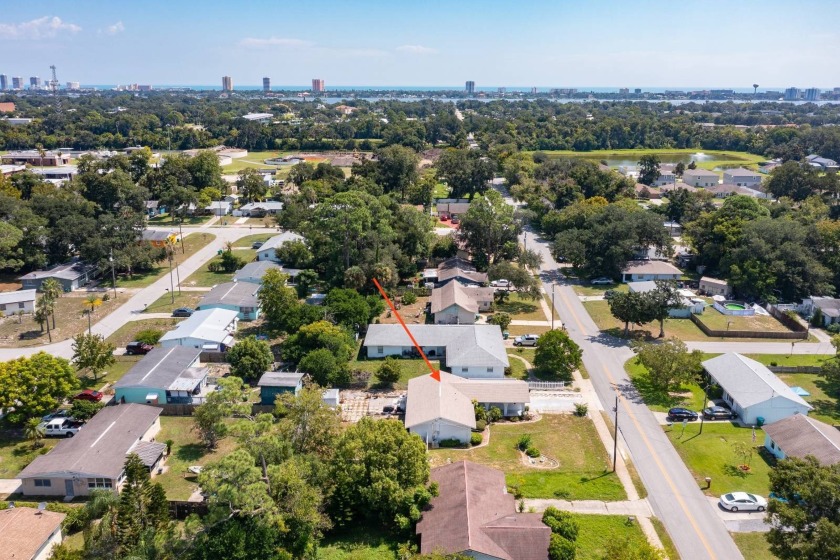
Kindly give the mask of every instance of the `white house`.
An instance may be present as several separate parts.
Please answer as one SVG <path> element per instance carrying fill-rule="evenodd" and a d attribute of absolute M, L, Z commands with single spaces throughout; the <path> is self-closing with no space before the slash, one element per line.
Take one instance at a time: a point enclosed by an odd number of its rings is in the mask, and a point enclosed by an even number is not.
<path fill-rule="evenodd" d="M 245 217 L 263 217 L 267 215 L 275 215 L 281 211 L 284 207 L 283 202 L 275 201 L 266 201 L 262 202 L 251 202 L 243 205 L 232 214 Z"/>
<path fill-rule="evenodd" d="M 214 201 L 209 205 L 204 208 L 206 212 L 216 216 L 222 216 L 226 215 L 231 214 L 232 208 L 232 202 L 223 200 Z"/>
<path fill-rule="evenodd" d="M 660 176 L 655 180 L 651 186 L 656 187 L 660 187 L 668 185 L 672 185 L 676 183 L 676 176 L 674 172 L 670 170 L 662 169 L 660 171 Z"/>
<path fill-rule="evenodd" d="M 632 282 L 650 280 L 677 280 L 682 277 L 682 272 L 675 266 L 665 261 L 647 260 L 645 261 L 631 261 L 622 272 L 622 282 Z"/>
<path fill-rule="evenodd" d="M 720 177 L 715 173 L 711 171 L 700 169 L 686 169 L 682 175 L 683 182 L 694 187 L 701 187 L 705 188 L 712 187 L 718 184 Z"/>
<path fill-rule="evenodd" d="M 34 313 L 35 307 L 37 289 L 27 289 L 0 293 L 0 316 L 9 316 L 14 315 L 20 312 L 27 313 Z"/>
<path fill-rule="evenodd" d="M 705 305 L 701 302 L 695 302 L 690 297 L 684 296 L 680 296 L 680 305 L 670 308 L 668 313 L 670 317 L 679 318 L 687 318 L 692 313 L 698 314 L 703 312 Z M 628 287 L 630 292 L 639 293 L 645 293 L 657 289 L 656 282 L 652 281 L 646 281 L 628 282 Z"/>
<path fill-rule="evenodd" d="M 280 248 L 286 243 L 292 241 L 302 241 L 304 237 L 292 232 L 287 231 L 272 237 L 265 242 L 259 249 L 257 253 L 257 261 L 265 261 L 267 260 L 279 263 L 280 262 L 276 255 L 276 249 Z"/>
<path fill-rule="evenodd" d="M 767 368 L 763 364 L 737 353 L 727 353 L 703 362 L 703 366 L 713 381 L 723 389 L 723 399 L 746 425 L 754 425 L 760 423 L 771 424 L 797 413 L 805 415 L 813 408 Z"/>
<path fill-rule="evenodd" d="M 729 298 L 732 294 L 732 289 L 728 284 L 726 280 L 724 280 L 703 276 L 699 283 L 699 288 L 700 292 L 710 295 L 720 295 Z"/>
<path fill-rule="evenodd" d="M 449 282 L 442 287 L 433 289 L 431 294 L 430 305 L 430 311 L 434 315 L 436 324 L 475 324 L 476 314 L 482 311 L 488 311 L 493 304 L 495 290 L 491 288 L 467 287 L 458 282 Z"/>
<path fill-rule="evenodd" d="M 273 113 L 248 113 L 240 117 L 246 120 L 264 125 L 270 124 L 273 118 Z"/>
<path fill-rule="evenodd" d="M 739 186 L 755 188 L 761 186 L 762 178 L 760 174 L 743 168 L 737 168 L 724 170 L 723 177 L 723 184 L 732 184 Z"/>
<path fill-rule="evenodd" d="M 246 282 L 256 284 L 262 284 L 263 276 L 270 270 L 283 271 L 283 268 L 275 262 L 266 260 L 267 261 L 255 261 L 248 263 L 236 272 L 233 278 L 233 282 Z"/>
<path fill-rule="evenodd" d="M 819 308 L 822 316 L 822 326 L 826 327 L 834 323 L 840 323 L 840 299 L 829 297 L 812 296 L 803 300 L 802 304 L 799 308 L 801 313 L 810 319 Z"/>
<path fill-rule="evenodd" d="M 840 463 L 840 431 L 835 427 L 801 414 L 795 414 L 763 427 L 765 434 L 765 448 L 780 460 L 789 457 L 804 458 L 809 455 L 814 456 L 824 467 Z"/>
<path fill-rule="evenodd" d="M 238 318 L 238 312 L 234 310 L 214 308 L 196 311 L 188 318 L 183 321 L 174 329 L 164 334 L 159 341 L 160 345 L 165 348 L 176 346 L 187 346 L 209 351 L 224 351 L 234 345 L 233 333 L 237 330 Z"/>
<path fill-rule="evenodd" d="M 412 325 L 408 328 L 429 359 L 441 360 L 442 366 L 450 370 L 452 374 L 470 378 L 504 379 L 504 370 L 510 365 L 499 325 Z M 364 343 L 368 358 L 377 358 L 389 356 L 413 356 L 416 351 L 411 341 L 400 324 L 372 324 L 368 328 Z"/>

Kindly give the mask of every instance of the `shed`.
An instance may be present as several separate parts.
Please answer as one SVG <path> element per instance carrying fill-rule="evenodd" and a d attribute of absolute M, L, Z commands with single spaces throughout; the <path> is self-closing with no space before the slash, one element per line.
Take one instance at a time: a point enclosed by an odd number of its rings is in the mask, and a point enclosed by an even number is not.
<path fill-rule="evenodd" d="M 274 405 L 278 395 L 289 393 L 298 394 L 303 386 L 304 373 L 276 371 L 274 372 L 266 372 L 260 378 L 257 384 L 260 389 L 260 405 Z"/>
<path fill-rule="evenodd" d="M 699 283 L 699 288 L 700 292 L 710 295 L 720 295 L 729 298 L 732 294 L 732 288 L 728 285 L 727 281 L 711 277 L 703 276 Z"/>

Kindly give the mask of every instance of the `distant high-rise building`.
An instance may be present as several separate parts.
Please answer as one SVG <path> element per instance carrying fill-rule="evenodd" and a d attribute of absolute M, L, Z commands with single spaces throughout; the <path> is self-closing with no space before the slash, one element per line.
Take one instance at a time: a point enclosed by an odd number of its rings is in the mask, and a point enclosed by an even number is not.
<path fill-rule="evenodd" d="M 141 85 L 137 85 L 137 90 L 140 91 L 150 91 L 154 90 L 152 85 L 148 85 L 140 84 Z"/>
<path fill-rule="evenodd" d="M 270 77 L 264 77 L 262 81 L 263 85 L 263 91 L 266 92 L 270 92 L 271 88 L 271 81 Z"/>
<path fill-rule="evenodd" d="M 227 92 L 233 91 L 233 87 L 232 78 L 229 76 L 223 76 L 222 81 L 222 87 L 223 91 L 229 91 Z"/>
<path fill-rule="evenodd" d="M 312 89 L 313 93 L 321 93 L 325 92 L 325 83 L 323 79 L 312 79 Z"/>
<path fill-rule="evenodd" d="M 808 88 L 805 92 L 805 101 L 819 101 L 821 94 L 821 90 L 818 88 Z"/>
<path fill-rule="evenodd" d="M 799 88 L 792 87 L 786 89 L 784 93 L 784 100 L 789 101 L 798 100 L 800 96 L 800 92 Z"/>
<path fill-rule="evenodd" d="M 7 90 L 8 88 L 8 76 L 4 74 L 0 74 L 0 90 Z"/>
<path fill-rule="evenodd" d="M 13 77 L 12 80 L 12 89 L 16 90 L 20 90 L 23 89 L 23 79 L 20 77 Z"/>
<path fill-rule="evenodd" d="M 629 93 L 629 88 L 620 88 L 619 90 L 619 94 L 624 95 L 630 94 Z"/>
<path fill-rule="evenodd" d="M 635 88 L 634 91 L 635 94 L 641 94 L 642 92 L 641 88 Z"/>
<path fill-rule="evenodd" d="M 538 88 L 536 87 L 532 87 L 531 90 L 531 94 L 534 95 L 538 93 Z"/>
<path fill-rule="evenodd" d="M 66 84 L 66 88 L 69 90 L 77 90 L 81 89 L 80 86 L 80 82 L 76 81 L 68 81 Z"/>
<path fill-rule="evenodd" d="M 38 77 L 32 76 L 34 77 L 30 77 L 30 88 L 33 89 L 40 89 L 41 87 L 41 81 L 40 77 Z"/>
<path fill-rule="evenodd" d="M 506 87 L 499 87 L 497 90 L 499 94 L 505 94 L 506 92 Z"/>
<path fill-rule="evenodd" d="M 475 92 L 475 82 L 470 80 L 471 81 L 466 81 L 465 88 L 467 94 L 474 94 Z"/>

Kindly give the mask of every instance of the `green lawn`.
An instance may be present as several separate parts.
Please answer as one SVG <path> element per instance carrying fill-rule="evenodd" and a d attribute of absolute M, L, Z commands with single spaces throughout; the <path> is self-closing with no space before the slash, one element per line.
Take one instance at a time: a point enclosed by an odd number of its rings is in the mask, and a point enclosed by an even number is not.
<path fill-rule="evenodd" d="M 609 458 L 591 420 L 570 415 L 554 415 L 546 414 L 536 423 L 505 423 L 492 425 L 489 445 L 468 450 L 437 449 L 429 452 L 432 466 L 444 465 L 449 461 L 470 460 L 505 471 L 508 486 L 515 487 L 527 498 L 561 498 L 573 500 L 593 499 L 614 501 L 626 499 L 626 494 L 616 475 L 609 472 L 610 465 Z M 533 444 L 547 456 L 559 462 L 559 469 L 539 469 L 523 464 L 520 459 L 521 455 L 516 446 L 522 434 L 531 434 Z"/>
<path fill-rule="evenodd" d="M 117 286 L 125 288 L 142 288 L 149 285 L 164 275 L 169 272 L 169 263 L 167 259 L 163 259 L 155 268 L 148 272 L 132 275 L 131 277 L 125 276 L 118 276 L 117 281 Z M 182 263 L 200 249 L 204 247 L 215 239 L 215 235 L 204 233 L 193 233 L 184 236 L 183 245 L 183 252 L 181 243 L 177 245 L 173 261 L 175 265 Z"/>
<path fill-rule="evenodd" d="M 195 308 L 198 303 L 205 294 L 204 292 L 197 292 L 183 291 L 179 295 L 176 290 L 173 304 L 171 295 L 167 293 L 144 309 L 144 313 L 171 313 L 175 308 L 186 307 Z"/>
<path fill-rule="evenodd" d="M 169 500 L 187 500 L 197 487 L 195 476 L 187 472 L 187 467 L 195 465 L 203 465 L 216 460 L 235 449 L 235 442 L 230 438 L 223 439 L 215 450 L 210 451 L 200 443 L 197 433 L 193 429 L 193 422 L 191 417 L 161 416 L 161 430 L 155 440 L 162 443 L 172 438 L 173 444 L 171 455 L 166 458 L 167 471 L 153 480 L 162 484 Z M 183 475 L 189 474 L 188 478 Z"/>
<path fill-rule="evenodd" d="M 666 556 L 672 560 L 679 560 L 680 556 L 675 546 L 662 521 L 655 517 L 651 517 L 650 520 L 654 527 L 655 531 L 659 537 L 663 545 Z"/>
<path fill-rule="evenodd" d="M 643 365 L 637 363 L 636 358 L 632 358 L 625 363 L 625 368 L 640 395 L 651 410 L 665 413 L 669 408 L 676 406 L 684 406 L 692 410 L 700 410 L 705 407 L 702 388 L 696 383 L 685 383 L 676 391 L 669 393 L 665 393 L 653 387 L 649 381 L 647 370 Z"/>
<path fill-rule="evenodd" d="M 444 183 L 437 183 L 433 192 L 433 199 L 446 198 L 449 196 L 450 188 Z"/>
<path fill-rule="evenodd" d="M 766 539 L 766 534 L 759 532 L 753 532 L 749 533 L 732 533 L 733 539 L 746 560 L 775 560 L 779 558 L 770 552 L 770 546 Z"/>
<path fill-rule="evenodd" d="M 332 531 L 326 535 L 320 544 L 317 554 L 317 560 L 397 560 L 396 552 L 399 542 L 389 533 L 368 523 L 355 523 L 352 529 L 343 529 Z"/>
<path fill-rule="evenodd" d="M 137 333 L 142 330 L 149 329 L 157 329 L 166 332 L 172 329 L 181 319 L 169 318 L 171 319 L 147 319 L 128 322 L 109 336 L 106 340 L 114 344 L 119 348 L 125 347 L 127 343 L 133 341 Z"/>
<path fill-rule="evenodd" d="M 253 243 L 257 241 L 264 242 L 266 241 L 275 235 L 277 235 L 276 231 L 275 233 L 264 233 L 249 235 L 239 239 L 233 243 L 233 247 L 244 247 L 250 249 Z"/>
<path fill-rule="evenodd" d="M 528 372 L 526 366 L 517 356 L 524 359 L 533 365 L 535 356 L 535 348 L 524 348 L 520 347 L 513 349 L 507 349 L 507 353 L 509 358 L 511 373 L 509 377 L 516 379 L 520 379 L 527 380 L 528 376 Z"/>
<path fill-rule="evenodd" d="M 716 496 L 731 491 L 745 491 L 767 496 L 769 489 L 769 477 L 771 457 L 769 453 L 763 452 L 764 434 L 760 429 L 755 429 L 756 441 L 752 441 L 753 429 L 738 427 L 728 422 L 719 422 L 705 423 L 702 434 L 699 434 L 700 422 L 690 422 L 684 430 L 681 423 L 663 429 L 685 463 L 707 495 Z M 744 459 L 735 454 L 733 446 L 734 442 L 743 442 L 755 450 L 749 462 L 751 469 L 749 473 L 740 472 L 737 467 Z M 712 477 L 712 486 L 710 490 L 705 490 L 704 477 Z"/>
<path fill-rule="evenodd" d="M 628 539 L 634 543 L 646 543 L 646 538 L 638 523 L 627 523 L 627 516 L 615 515 L 595 515 L 571 514 L 579 526 L 579 530 L 576 542 L 577 548 L 576 560 L 603 560 L 607 551 L 607 547 L 612 541 Z M 671 556 L 673 560 L 679 556 Z"/>
<path fill-rule="evenodd" d="M 399 381 L 393 386 L 398 389 L 406 389 L 409 379 L 430 373 L 428 367 L 422 358 L 416 359 L 401 359 L 400 364 L 402 367 L 402 374 Z M 374 374 L 383 362 L 383 359 L 373 359 L 367 360 L 363 359 L 351 361 L 349 365 L 350 370 L 359 370 L 371 373 L 368 386 L 373 388 L 377 383 Z M 440 361 L 429 360 L 436 369 L 440 368 Z"/>
<path fill-rule="evenodd" d="M 589 159 L 597 161 L 603 159 L 626 158 L 637 158 L 643 155 L 654 154 L 664 157 L 698 153 L 698 149 L 691 148 L 687 149 L 636 149 L 598 150 L 586 152 L 581 152 L 566 150 L 548 150 L 543 152 L 552 157 L 572 157 Z M 716 168 L 736 167 L 741 166 L 750 169 L 756 169 L 758 164 L 766 160 L 765 157 L 745 152 L 710 150 L 701 150 L 707 155 L 721 158 L 711 161 L 700 161 L 696 162 L 698 168 L 712 170 Z"/>
<path fill-rule="evenodd" d="M 585 301 L 582 304 L 600 330 L 606 331 L 615 336 L 623 336 L 624 325 L 613 316 L 606 301 Z M 711 340 L 689 319 L 678 319 L 666 319 L 665 324 L 665 333 L 666 337 L 674 336 L 684 341 L 706 341 Z M 660 331 L 658 322 L 645 324 L 641 327 L 631 325 L 630 336 L 634 338 L 657 338 Z M 713 339 L 717 341 L 726 339 Z"/>
<path fill-rule="evenodd" d="M 241 170 L 246 168 L 265 169 L 276 169 L 277 167 L 264 164 L 264 160 L 274 157 L 280 156 L 281 152 L 271 151 L 259 151 L 251 152 L 249 151 L 248 155 L 242 158 L 233 159 L 232 163 L 221 168 L 223 174 L 234 174 Z"/>
<path fill-rule="evenodd" d="M 712 307 L 708 307 L 703 313 L 697 316 L 709 329 L 725 331 L 729 329 L 734 330 L 785 332 L 791 332 L 784 325 L 772 316 L 757 315 L 751 316 L 735 316 L 725 315 Z"/>
<path fill-rule="evenodd" d="M 495 303 L 496 313 L 502 312 L 508 313 L 513 320 L 543 321 L 550 320 L 546 315 L 539 300 L 533 300 L 525 297 L 517 293 L 512 293 L 503 304 Z"/>
<path fill-rule="evenodd" d="M 215 257 L 203 265 L 187 278 L 182 281 L 182 286 L 197 287 L 211 287 L 221 283 L 232 281 L 235 272 L 228 273 L 222 272 L 212 272 L 208 269 L 211 263 L 219 259 Z M 234 254 L 240 258 L 246 263 L 253 261 L 256 257 L 256 251 L 251 249 L 239 249 L 234 251 Z"/>
<path fill-rule="evenodd" d="M 620 284 L 615 284 L 603 286 L 599 285 L 577 284 L 573 285 L 573 289 L 576 294 L 582 296 L 599 296 L 604 295 L 607 290 L 613 290 L 621 292 L 625 292 L 629 291 L 629 285 L 622 283 Z"/>
<path fill-rule="evenodd" d="M 768 366 L 772 365 L 783 366 L 807 366 L 818 367 L 822 365 L 825 360 L 834 357 L 831 355 L 804 354 L 783 355 L 777 354 L 746 354 L 746 356 Z M 714 354 L 708 354 L 707 357 L 714 357 Z"/>
<path fill-rule="evenodd" d="M 46 453 L 60 441 L 59 438 L 45 438 L 41 441 L 46 445 L 38 449 L 33 449 L 32 444 L 20 436 L 16 437 L 10 434 L 8 430 L 4 430 L 0 435 L 0 478 L 13 478 L 39 455 Z"/>
<path fill-rule="evenodd" d="M 513 337 L 529 334 L 535 334 L 540 335 L 545 333 L 552 329 L 548 326 L 529 326 L 511 325 L 507 330 L 512 338 Z"/>
<path fill-rule="evenodd" d="M 148 224 L 155 226 L 170 226 L 174 229 L 178 228 L 177 217 L 173 222 L 173 218 L 169 213 L 165 213 L 148 219 Z M 182 226 L 188 226 L 203 225 L 211 219 L 211 216 L 194 215 L 194 216 L 185 216 Z"/>
<path fill-rule="evenodd" d="M 104 386 L 107 383 L 115 383 L 120 379 L 140 360 L 141 356 L 116 355 L 115 358 L 115 363 L 108 367 L 102 376 L 95 380 L 91 377 L 82 373 L 79 376 L 82 388 L 91 388 L 97 390 Z"/>

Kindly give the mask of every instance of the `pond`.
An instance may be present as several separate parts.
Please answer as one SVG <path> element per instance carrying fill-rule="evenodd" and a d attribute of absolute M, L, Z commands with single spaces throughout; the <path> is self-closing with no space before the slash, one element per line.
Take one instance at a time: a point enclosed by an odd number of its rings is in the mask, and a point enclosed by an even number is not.
<path fill-rule="evenodd" d="M 739 158 L 731 154 L 709 154 L 699 151 L 695 153 L 667 152 L 662 152 L 657 154 L 662 163 L 683 163 L 687 165 L 692 161 L 696 163 L 723 161 L 731 162 Z M 620 154 L 591 154 L 581 153 L 562 157 L 578 157 L 587 159 L 598 162 L 605 161 L 608 166 L 615 168 L 622 166 L 637 166 L 640 156 L 635 156 Z"/>

